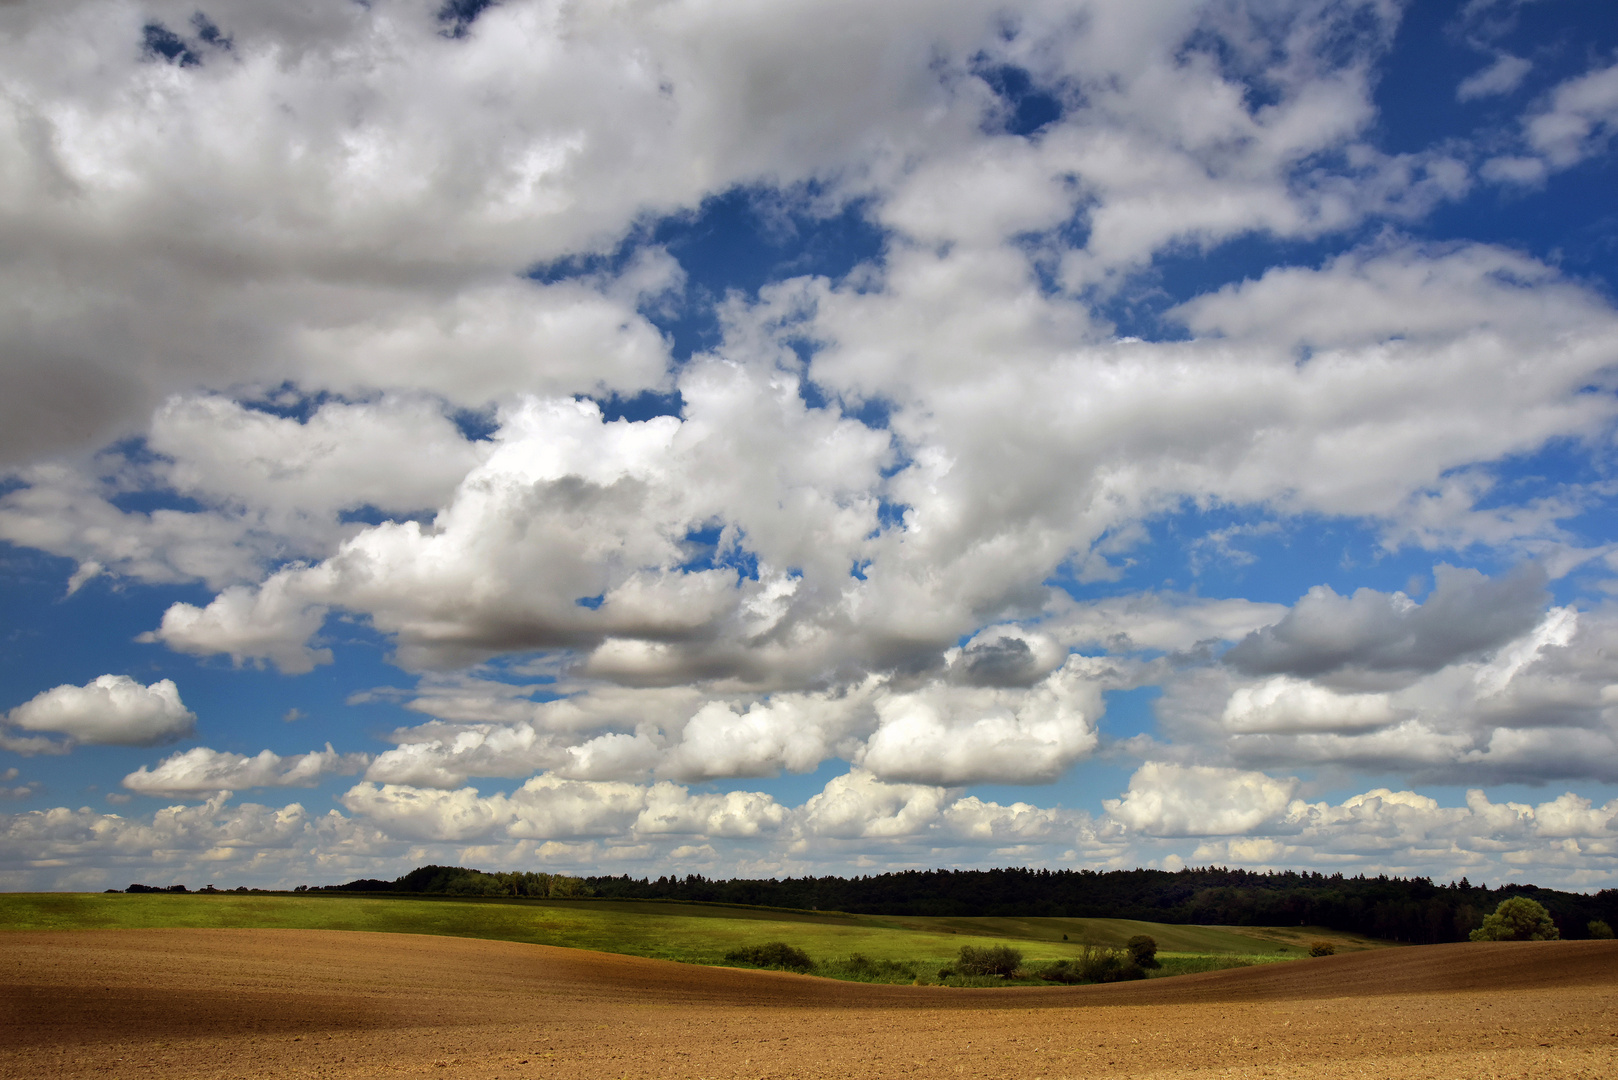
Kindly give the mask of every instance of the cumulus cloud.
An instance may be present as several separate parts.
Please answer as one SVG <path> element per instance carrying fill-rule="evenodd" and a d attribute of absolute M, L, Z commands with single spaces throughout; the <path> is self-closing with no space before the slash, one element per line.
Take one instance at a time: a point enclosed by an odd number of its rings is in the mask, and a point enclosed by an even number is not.
<path fill-rule="evenodd" d="M 1493 478 L 1490 464 L 1570 439 L 1602 446 L 1614 422 L 1618 319 L 1608 298 L 1531 256 L 1482 243 L 1423 244 L 1386 228 L 1467 195 L 1476 177 L 1456 150 L 1382 151 L 1374 90 L 1401 16 L 1388 1 L 1027 3 L 1014 24 L 989 0 L 789 0 L 742 11 L 689 1 L 612 8 L 503 0 L 447 29 L 435 3 L 209 6 L 231 50 L 196 39 L 179 0 L 0 6 L 0 62 L 12 107 L 0 120 L 0 462 L 0 539 L 73 560 L 69 592 L 99 580 L 206 585 L 212 598 L 172 604 L 141 641 L 300 675 L 334 662 L 327 621 L 355 619 L 382 636 L 418 685 L 391 696 L 427 717 L 372 760 L 186 753 L 130 775 L 148 791 L 201 792 L 366 767 L 342 805 L 368 842 L 649 859 L 677 841 L 696 859 L 763 837 L 930 853 L 954 844 L 1118 854 L 1109 827 L 1166 837 L 1203 825 L 1275 814 L 1266 768 L 1342 767 L 1519 780 L 1608 775 L 1615 738 L 1610 614 L 1548 607 L 1545 575 L 1531 566 L 1495 579 L 1444 566 L 1431 597 L 1318 587 L 1289 609 L 1176 585 L 1080 601 L 1061 585 L 1129 581 L 1165 518 L 1227 507 L 1245 523 L 1209 533 L 1204 551 L 1309 515 L 1360 522 L 1385 544 L 1568 562 L 1576 545 L 1562 525 L 1604 491 L 1565 484 L 1526 502 Z M 1099 746 L 1103 693 L 1167 680 L 1159 720 L 1178 744 L 1144 769 L 1104 826 L 1057 809 L 977 801 L 962 784 L 1050 782 Z M 785 231 L 837 219 L 867 235 L 859 264 L 725 293 L 666 232 L 746 200 Z M 1179 302 L 1156 341 L 1120 337 L 1119 324 L 1166 255 L 1193 257 L 1243 236 L 1352 246 L 1310 265 L 1280 266 Z M 1532 108 L 1510 153 L 1483 165 L 1484 177 L 1530 181 L 1604 151 L 1614 126 L 1613 68 L 1569 79 Z M 104 728 L 17 717 L 63 687 L 12 711 L 0 748 L 41 754 L 81 741 L 158 741 L 189 730 L 189 713 Z M 834 758 L 856 767 L 801 808 L 679 785 L 814 770 Z M 1503 52 L 1456 89 L 1462 101 L 1512 91 L 1530 62 Z M 1049 103 L 1048 123 L 1026 132 L 996 72 L 1010 66 Z M 139 46 L 149 22 L 186 36 L 184 64 Z M 482 777 L 519 782 L 511 793 L 480 793 Z"/>
<path fill-rule="evenodd" d="M 1363 588 L 1344 598 L 1325 585 L 1313 588 L 1278 623 L 1250 633 L 1223 656 L 1226 662 L 1247 674 L 1288 674 L 1311 677 L 1391 672 L 1431 673 L 1465 657 L 1479 655 L 1521 636 L 1540 621 L 1547 597 L 1544 571 L 1532 564 L 1493 580 L 1476 571 L 1441 565 L 1435 569 L 1436 588 L 1421 605 L 1402 593 L 1386 594 Z"/>
<path fill-rule="evenodd" d="M 1449 471 L 1606 422 L 1608 398 L 1579 392 L 1598 379 L 1615 332 L 1607 304 L 1528 259 L 1481 246 L 1432 251 L 1390 240 L 1313 268 L 1290 268 L 1189 303 L 1177 312 L 1199 341 L 1122 343 L 1077 294 L 1030 288 L 1032 269 L 1058 262 L 1072 288 L 1111 287 L 1159 251 L 1256 232 L 1309 237 L 1465 188 L 1445 161 L 1381 158 L 1360 140 L 1372 121 L 1370 70 L 1395 25 L 1386 6 L 1306 3 L 1266 21 L 1169 6 L 1144 23 L 1102 4 L 1081 25 L 1041 13 L 1008 39 L 990 7 L 969 2 L 927 8 L 928 47 L 873 51 L 854 25 L 805 0 L 736 26 L 687 7 L 650 22 L 632 11 L 584 23 L 526 3 L 496 4 L 455 43 L 403 8 L 306 26 L 231 5 L 216 17 L 241 23 L 230 64 L 109 66 L 97 85 L 151 84 L 196 127 L 184 160 L 220 179 L 210 240 L 245 259 L 233 208 L 281 159 L 245 170 L 213 98 L 236 101 L 229 130 L 250 143 L 290 123 L 256 96 L 272 85 L 302 104 L 331 161 L 277 195 L 326 231 L 260 215 L 284 256 L 255 293 L 285 303 L 250 369 L 308 390 L 303 418 L 194 389 L 155 406 L 146 440 L 166 461 L 142 474 L 208 507 L 174 519 L 116 512 L 107 485 L 72 472 L 7 495 L 0 530 L 79 560 L 83 572 L 207 581 L 221 590 L 211 603 L 174 605 L 149 640 L 302 673 L 331 659 L 316 636 L 331 611 L 356 613 L 394 641 L 402 665 L 441 671 L 514 651 L 569 650 L 596 679 L 644 688 L 722 679 L 760 691 L 806 692 L 934 666 L 963 636 L 980 634 L 954 679 L 1009 688 L 1033 685 L 1060 662 L 1061 628 L 983 638 L 985 624 L 1029 620 L 1060 604 L 1053 573 L 1103 573 L 1140 538 L 1139 520 L 1188 498 L 1400 519 Z M 723 302 L 714 349 L 675 369 L 637 307 L 683 287 L 673 255 L 647 247 L 615 270 L 560 280 L 516 278 L 536 260 L 610 248 L 649 213 L 677 210 L 733 183 L 762 185 L 800 209 L 813 176 L 828 214 L 853 197 L 888 240 L 879 260 L 842 281 L 803 277 Z M 1065 103 L 1037 140 L 984 127 L 1007 108 L 977 66 L 1002 52 Z M 681 415 L 624 423 L 572 395 L 678 389 Z M 97 153 L 148 180 L 167 150 L 121 128 Z M 765 55 L 802 78 L 782 101 L 728 96 Z M 60 168 L 76 177 L 110 105 L 85 105 Z M 440 86 L 435 101 L 527 102 L 515 112 L 402 108 L 425 85 Z M 172 184 L 116 193 L 80 179 L 108 207 L 169 205 Z M 464 439 L 446 411 L 497 404 L 494 438 Z M 1345 175 L 1297 171 L 1330 147 L 1352 149 Z M 332 106 L 339 85 L 377 104 L 361 121 Z M 615 127 L 644 108 L 665 117 L 638 141 Z M 900 4 L 854 20 L 898 28 L 920 10 Z M 29 17 L 17 25 L 32 41 L 66 33 L 61 20 Z M 212 338 L 195 313 L 173 324 L 195 348 Z M 329 276 L 332 245 L 372 253 Z M 416 221 L 427 211 L 447 242 L 424 246 Z M 415 187 L 396 182 L 406 162 L 434 162 Z M 357 528 L 342 517 L 365 507 L 392 520 Z M 1244 87 L 1263 79 L 1277 98 L 1259 109 Z M 889 407 L 885 424 L 857 419 L 873 399 Z M 181 560 L 179 526 L 207 532 Z M 1377 446 L 1344 470 L 1343 444 Z M 561 78 L 576 106 L 539 91 Z M 243 313 L 222 296 L 196 310 Z M 108 543 L 124 523 L 141 544 Z M 1056 239 L 1083 218 L 1084 239 Z M 806 363 L 792 342 L 817 343 Z"/>
<path fill-rule="evenodd" d="M 877 704 L 877 726 L 857 762 L 880 778 L 948 785 L 983 781 L 1025 783 L 1048 782 L 1097 746 L 1096 723 L 1101 711 L 1101 682 L 1097 677 L 1106 666 L 1076 654 L 1033 689 L 951 688 L 940 686 L 887 696 Z"/>
<path fill-rule="evenodd" d="M 694 794 L 684 787 L 661 781 L 647 792 L 645 808 L 638 817 L 634 827 L 637 833 L 644 835 L 669 834 L 686 834 L 710 837 L 750 837 L 778 830 L 787 817 L 787 810 L 768 795 L 756 792 L 735 791 L 723 794 Z"/>
<path fill-rule="evenodd" d="M 227 878 L 272 884 L 387 875 L 402 860 L 460 862 L 483 866 L 552 866 L 590 873 L 603 858 L 655 866 L 699 864 L 721 872 L 849 870 L 893 860 L 1079 858 L 1089 865 L 1130 866 L 1161 858 L 1254 865 L 1306 866 L 1493 878 L 1532 872 L 1537 880 L 1588 888 L 1618 860 L 1618 801 L 1601 805 L 1570 792 L 1540 804 L 1496 803 L 1474 789 L 1459 808 L 1413 792 L 1375 789 L 1334 804 L 1297 798 L 1295 781 L 1252 772 L 1146 764 L 1101 821 L 1080 812 L 1021 803 L 999 804 L 934 786 L 885 783 L 859 768 L 836 778 L 799 807 L 785 807 L 761 792 L 700 793 L 666 781 L 647 786 L 536 778 L 509 795 L 359 784 L 344 797 L 344 810 L 313 817 L 300 806 L 231 805 L 222 792 L 200 805 L 167 807 L 141 819 L 63 808 L 0 816 L 0 849 L 7 886 L 98 885 L 127 874 L 132 880 Z M 780 846 L 767 864 L 743 852 L 758 842 Z"/>
<path fill-rule="evenodd" d="M 500 834 L 514 837 L 549 840 L 623 833 L 645 805 L 646 790 L 633 784 L 573 781 L 545 774 L 531 779 L 511 795 L 480 796 L 474 787 L 451 791 L 423 790 L 399 785 L 362 782 L 341 797 L 344 807 L 392 835 L 419 840 L 474 840 Z"/>
<path fill-rule="evenodd" d="M 315 817 L 295 802 L 279 808 L 250 803 L 231 805 L 222 793 L 201 804 L 165 807 L 142 819 L 64 807 L 0 816 L 0 854 L 8 887 L 122 887 L 132 881 L 184 881 L 233 874 L 272 885 L 319 867 L 315 848 L 351 841 L 375 844 L 379 838 L 353 829 L 347 821 Z"/>
<path fill-rule="evenodd" d="M 701 792 L 664 780 L 649 785 L 571 780 L 551 773 L 533 778 L 512 793 L 483 795 L 472 787 L 449 791 L 361 782 L 342 797 L 343 806 L 358 820 L 388 836 L 420 843 L 575 843 L 587 837 L 615 837 L 620 849 L 650 842 L 663 852 L 702 841 L 733 843 L 775 839 L 803 858 L 830 844 L 843 851 L 876 850 L 885 846 L 1010 849 L 1022 844 L 1071 846 L 1095 839 L 1087 814 L 1020 803 L 1002 805 L 938 786 L 888 783 L 857 767 L 797 807 L 786 807 L 762 791 Z"/>
<path fill-rule="evenodd" d="M 106 674 L 83 686 L 63 685 L 41 693 L 7 713 L 7 723 L 22 732 L 64 735 L 67 743 L 149 746 L 172 741 L 191 733 L 197 717 L 183 705 L 176 684 L 168 678 L 144 686 L 128 676 Z M 11 737 L 6 748 L 27 753 L 46 749 L 47 742 Z"/>
<path fill-rule="evenodd" d="M 163 644 L 179 652 L 205 656 L 226 653 L 237 663 L 271 661 L 285 674 L 303 674 L 332 661 L 332 650 L 308 643 L 325 621 L 327 609 L 299 594 L 297 578 L 285 572 L 273 576 L 257 589 L 234 585 L 222 591 L 203 608 L 178 602 L 165 611 L 159 628 L 139 635 L 138 641 Z"/>
<path fill-rule="evenodd" d="M 839 693 L 778 694 L 742 708 L 718 700 L 706 704 L 687 721 L 660 767 L 671 776 L 684 780 L 775 775 L 781 770 L 809 773 L 834 752 L 842 739 L 867 726 L 879 680 L 869 678 L 861 685 Z"/>
<path fill-rule="evenodd" d="M 465 784 L 469 776 L 527 776 L 560 762 L 564 751 L 554 740 L 530 724 L 495 725 L 485 724 L 442 728 L 442 737 L 429 737 L 429 732 L 417 730 L 401 736 L 408 741 L 378 755 L 365 772 L 366 779 L 382 784 L 454 789 Z"/>
<path fill-rule="evenodd" d="M 124 777 L 122 785 L 131 791 L 146 795 L 184 796 L 262 787 L 313 787 L 329 776 L 351 775 L 362 770 L 370 759 L 367 754 L 339 754 L 327 743 L 325 750 L 284 757 L 266 749 L 253 757 L 199 747 L 172 755 L 153 767 L 144 766 Z"/>
<path fill-rule="evenodd" d="M 1275 821 L 1252 829 L 1253 835 L 1203 842 L 1192 854 L 1193 859 L 1263 866 L 1313 864 L 1346 867 L 1376 865 L 1397 873 L 1417 873 L 1423 867 L 1442 866 L 1447 876 L 1560 878 L 1574 889 L 1598 885 L 1618 862 L 1618 800 L 1601 806 L 1570 792 L 1536 806 L 1519 802 L 1493 803 L 1481 789 L 1468 790 L 1463 807 L 1446 807 L 1428 796 L 1382 788 L 1350 797 L 1339 804 L 1294 800 Z"/>
<path fill-rule="evenodd" d="M 1297 786 L 1296 779 L 1275 779 L 1263 773 L 1224 768 L 1146 762 L 1131 777 L 1128 790 L 1122 798 L 1103 803 L 1110 817 L 1137 831 L 1153 836 L 1199 836 L 1249 832 L 1285 811 Z"/>
<path fill-rule="evenodd" d="M 1226 705 L 1221 720 L 1230 731 L 1242 733 L 1261 733 L 1270 731 L 1329 730 L 1349 730 L 1387 726 L 1397 718 L 1388 695 L 1383 693 L 1342 694 L 1306 681 L 1277 677 L 1257 685 L 1235 689 Z"/>
<path fill-rule="evenodd" d="M 1617 669 L 1609 658 L 1615 635 L 1612 613 L 1604 609 L 1581 613 L 1569 606 L 1543 610 L 1532 628 L 1483 655 L 1463 655 L 1430 672 L 1398 673 L 1391 680 L 1363 671 L 1348 680 L 1340 670 L 1309 678 L 1288 675 L 1251 679 L 1222 666 L 1195 666 L 1170 675 L 1157 707 L 1159 719 L 1183 752 L 1247 766 L 1291 768 L 1333 766 L 1406 774 L 1413 782 L 1462 783 L 1609 779 L 1618 742 Z M 1382 619 L 1390 598 L 1378 593 L 1372 610 Z M 1367 681 L 1384 685 L 1380 690 L 1356 688 Z"/>

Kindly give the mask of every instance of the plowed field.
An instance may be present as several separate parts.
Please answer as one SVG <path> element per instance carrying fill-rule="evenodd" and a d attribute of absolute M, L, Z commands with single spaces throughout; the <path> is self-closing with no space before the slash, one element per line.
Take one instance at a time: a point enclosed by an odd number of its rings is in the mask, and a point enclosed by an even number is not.
<path fill-rule="evenodd" d="M 985 990 L 868 986 L 774 973 L 718 969 L 517 943 L 403 935 L 281 930 L 124 930 L 0 933 L 0 1075 L 21 1078 L 579 1077 L 1235 1077 L 1618 1077 L 1618 942 L 1468 944 L 1396 949 L 1105 987 Z"/>

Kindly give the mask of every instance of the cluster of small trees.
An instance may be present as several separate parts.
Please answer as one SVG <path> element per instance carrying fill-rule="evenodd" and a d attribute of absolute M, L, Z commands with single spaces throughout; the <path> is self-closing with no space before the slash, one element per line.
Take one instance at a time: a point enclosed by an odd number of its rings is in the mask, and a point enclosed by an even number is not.
<path fill-rule="evenodd" d="M 743 947 L 726 953 L 723 959 L 728 963 L 805 972 L 814 970 L 817 964 L 806 952 L 785 942 L 771 942 L 763 944 Z"/>
<path fill-rule="evenodd" d="M 1059 960 L 1033 971 L 1025 970 L 1023 952 L 1009 945 L 962 946 L 955 963 L 938 971 L 940 981 L 958 977 L 1012 979 L 1036 978 L 1059 983 L 1103 983 L 1146 978 L 1146 969 L 1159 967 L 1156 940 L 1144 934 L 1130 938 L 1123 948 L 1109 948 L 1086 944 L 1078 958 Z M 803 972 L 815 971 L 820 967 L 806 952 L 783 941 L 741 947 L 724 954 L 725 963 Z M 918 977 L 914 964 L 888 960 L 874 960 L 856 953 L 844 961 L 828 961 L 825 966 L 830 974 L 892 982 L 899 976 L 912 980 Z"/>
<path fill-rule="evenodd" d="M 1031 972 L 1022 969 L 1023 953 L 1009 946 L 963 946 L 954 965 L 939 971 L 941 980 L 957 976 L 1010 978 L 1031 976 L 1048 981 L 1069 984 L 1125 981 L 1146 978 L 1146 969 L 1159 967 L 1156 941 L 1148 935 L 1135 935 L 1121 949 L 1101 947 L 1086 942 L 1077 958 L 1057 960 Z"/>
<path fill-rule="evenodd" d="M 1470 933 L 1470 941 L 1560 940 L 1561 935 L 1559 929 L 1546 908 L 1534 900 L 1524 897 L 1513 897 L 1502 901 L 1493 913 L 1485 917 L 1481 926 Z M 1589 939 L 1614 939 L 1613 927 L 1604 920 L 1590 920 L 1585 927 Z"/>

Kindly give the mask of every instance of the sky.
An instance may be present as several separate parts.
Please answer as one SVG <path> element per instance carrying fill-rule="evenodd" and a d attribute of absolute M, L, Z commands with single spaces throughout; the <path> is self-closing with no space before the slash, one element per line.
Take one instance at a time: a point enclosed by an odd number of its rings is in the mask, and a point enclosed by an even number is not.
<path fill-rule="evenodd" d="M 0 889 L 100 889 L 133 883 L 280 887 L 394 876 L 426 862 L 567 873 L 770 877 L 940 867 L 1248 867 L 1602 889 L 1618 885 L 1618 12 L 1608 0 L 782 0 L 730 5 L 688 0 L 0 0 Z"/>

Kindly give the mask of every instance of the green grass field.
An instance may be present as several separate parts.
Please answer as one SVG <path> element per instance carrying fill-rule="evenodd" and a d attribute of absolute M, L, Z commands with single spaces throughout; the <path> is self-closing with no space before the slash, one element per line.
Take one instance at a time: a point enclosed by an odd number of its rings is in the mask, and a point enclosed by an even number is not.
<path fill-rule="evenodd" d="M 1309 940 L 1332 939 L 1340 952 L 1383 944 L 1312 928 L 1247 928 L 1184 926 L 1110 919 L 1022 918 L 937 918 L 859 915 L 660 902 L 392 897 L 342 895 L 82 894 L 0 894 L 0 929 L 225 928 L 297 928 L 421 934 L 518 941 L 704 964 L 722 964 L 725 953 L 746 946 L 781 940 L 806 951 L 836 977 L 861 978 L 840 961 L 856 953 L 875 961 L 903 962 L 919 973 L 931 973 L 953 961 L 963 945 L 1009 944 L 1023 951 L 1027 967 L 1079 956 L 1086 943 L 1114 947 L 1135 934 L 1149 934 L 1159 942 L 1162 975 L 1305 957 Z"/>

